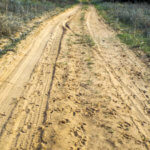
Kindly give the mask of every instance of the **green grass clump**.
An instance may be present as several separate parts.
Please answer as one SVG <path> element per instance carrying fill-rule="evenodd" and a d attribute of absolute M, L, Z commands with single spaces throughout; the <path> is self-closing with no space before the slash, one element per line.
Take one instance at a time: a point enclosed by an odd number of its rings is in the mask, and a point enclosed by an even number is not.
<path fill-rule="evenodd" d="M 82 37 L 82 41 L 81 39 L 82 43 L 83 43 L 87 44 L 89 47 L 93 47 L 95 44 L 95 43 L 92 38 L 88 35 L 83 35 Z"/>
<path fill-rule="evenodd" d="M 80 20 L 83 22 L 85 19 L 85 12 L 82 12 L 81 15 Z"/>
<path fill-rule="evenodd" d="M 95 42 L 93 40 L 90 35 L 84 34 L 82 35 L 75 35 L 78 36 L 79 40 L 78 38 L 77 42 L 73 43 L 76 44 L 82 44 L 82 45 L 91 47 L 95 46 Z"/>

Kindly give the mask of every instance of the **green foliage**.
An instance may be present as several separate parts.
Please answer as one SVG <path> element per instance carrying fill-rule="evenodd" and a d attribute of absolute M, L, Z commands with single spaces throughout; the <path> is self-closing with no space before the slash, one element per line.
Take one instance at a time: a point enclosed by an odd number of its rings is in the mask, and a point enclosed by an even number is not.
<path fill-rule="evenodd" d="M 95 42 L 93 40 L 90 36 L 91 35 L 84 34 L 82 35 L 75 35 L 79 37 L 79 38 L 76 43 L 73 44 L 82 44 L 82 45 L 91 47 L 95 46 Z"/>
<path fill-rule="evenodd" d="M 80 20 L 83 22 L 85 19 L 85 12 L 82 12 L 81 15 Z"/>
<path fill-rule="evenodd" d="M 1 52 L 0 50 L 0 57 L 3 57 L 1 56 L 5 54 L 9 51 L 11 51 L 15 52 L 16 45 L 22 40 L 26 38 L 26 37 L 33 29 L 34 28 L 37 26 L 32 26 L 34 27 L 30 28 L 30 30 L 28 30 L 20 35 L 20 37 L 12 39 L 10 39 L 11 41 L 11 43 L 5 46 Z"/>
<path fill-rule="evenodd" d="M 103 2 L 101 3 L 96 3 L 95 6 L 99 12 L 111 26 L 119 32 L 118 36 L 121 40 L 123 42 L 130 46 L 132 48 L 136 48 L 141 49 L 148 53 L 150 53 L 150 6 L 146 4 L 141 4 L 117 3 Z"/>
<path fill-rule="evenodd" d="M 82 42 L 86 44 L 90 47 L 92 47 L 96 44 L 95 43 L 92 38 L 88 35 L 83 35 L 82 38 Z"/>
<path fill-rule="evenodd" d="M 0 36 L 9 36 L 12 34 L 13 34 L 19 30 L 25 24 L 36 17 L 37 17 L 43 14 L 44 13 L 54 10 L 56 8 L 55 4 L 54 4 L 50 2 L 43 3 L 39 2 L 35 2 L 27 1 L 26 2 L 22 1 L 11 1 L 8 6 L 7 11 L 4 9 L 6 9 L 3 4 L 4 3 L 0 3 L 0 8 L 1 6 L 0 13 L 0 28 L 1 28 L 0 32 Z"/>
<path fill-rule="evenodd" d="M 4 0 L 6 1 L 0 2 L 0 38 L 5 38 L 10 39 L 10 40 L 9 44 L 2 48 L 2 51 L 0 48 L 0 57 L 9 51 L 15 51 L 15 48 L 18 43 L 23 39 L 25 38 L 27 34 L 28 34 L 32 31 L 34 27 L 39 26 L 37 25 L 41 22 L 34 22 L 32 26 L 31 24 L 28 28 L 27 26 L 27 23 L 31 21 L 33 19 L 39 17 L 44 14 L 49 13 L 48 17 L 55 15 L 60 12 L 69 7 L 72 6 L 73 2 L 75 2 L 75 0 L 70 1 L 72 2 L 67 2 L 70 0 L 66 0 L 66 2 L 61 3 L 52 2 L 48 1 L 40 1 L 34 0 L 36 1 L 24 0 L 6 0 L 8 1 Z M 19 33 L 17 37 L 14 36 L 16 32 Z M 5 5 L 7 1 L 9 5 Z"/>
<path fill-rule="evenodd" d="M 84 4 L 88 4 L 89 2 L 89 0 L 79 0 Z"/>
<path fill-rule="evenodd" d="M 56 7 L 60 7 L 58 8 L 61 9 L 65 8 L 69 6 L 69 4 L 72 4 L 77 1 L 75 0 L 56 0 L 55 2 L 45 1 L 44 2 L 35 0 L 36 1 L 26 0 L 7 0 L 8 3 L 7 8 L 5 4 L 6 1 L 4 2 L 0 2 L 0 37 L 3 36 L 9 36 L 12 34 L 13 34 L 19 30 L 25 24 L 31 20 L 42 15 L 42 14 L 50 12 L 56 9 Z"/>
<path fill-rule="evenodd" d="M 83 4 L 82 6 L 82 10 L 88 10 L 89 5 L 87 4 Z"/>

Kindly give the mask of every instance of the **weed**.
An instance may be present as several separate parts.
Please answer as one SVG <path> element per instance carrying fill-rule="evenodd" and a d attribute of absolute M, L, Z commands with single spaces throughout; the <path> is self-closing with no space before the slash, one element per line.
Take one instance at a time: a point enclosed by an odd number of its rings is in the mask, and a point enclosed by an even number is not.
<path fill-rule="evenodd" d="M 91 66 L 91 65 L 95 64 L 92 62 L 88 62 L 87 65 Z"/>
<path fill-rule="evenodd" d="M 91 47 L 95 46 L 95 42 L 93 40 L 90 36 L 90 35 L 85 34 L 81 35 L 77 34 L 79 35 L 75 35 L 79 37 L 78 41 L 77 39 L 75 43 L 74 41 L 74 44 L 82 44 L 82 45 Z"/>
<path fill-rule="evenodd" d="M 89 6 L 88 4 L 83 4 L 82 6 L 82 10 L 83 10 L 87 11 Z"/>
<path fill-rule="evenodd" d="M 93 47 L 95 44 L 92 38 L 88 35 L 83 35 L 82 38 L 84 43 L 87 43 L 88 46 Z"/>
<path fill-rule="evenodd" d="M 92 85 L 93 81 L 92 83 L 92 79 L 91 81 L 90 79 L 86 81 L 87 86 L 88 85 Z"/>
<path fill-rule="evenodd" d="M 80 42 L 85 45 L 88 45 L 89 47 L 93 47 L 95 44 L 93 40 L 89 35 L 85 34 L 84 33 L 81 37 L 81 41 Z"/>
<path fill-rule="evenodd" d="M 72 45 L 72 42 L 70 38 L 68 38 L 67 41 L 67 45 L 70 46 Z"/>
<path fill-rule="evenodd" d="M 91 57 L 87 57 L 89 58 L 85 59 L 85 61 L 90 62 L 91 62 Z"/>
<path fill-rule="evenodd" d="M 89 57 L 86 59 L 85 60 L 87 63 L 88 68 L 91 69 L 92 69 L 92 65 L 94 64 L 92 61 L 91 57 Z"/>
<path fill-rule="evenodd" d="M 80 19 L 82 23 L 85 19 L 85 12 L 82 12 L 81 15 Z"/>

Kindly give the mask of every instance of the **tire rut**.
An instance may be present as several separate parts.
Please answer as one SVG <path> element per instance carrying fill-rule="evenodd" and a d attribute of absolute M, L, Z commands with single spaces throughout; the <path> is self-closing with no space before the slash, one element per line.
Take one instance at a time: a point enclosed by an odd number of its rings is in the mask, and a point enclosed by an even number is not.
<path fill-rule="evenodd" d="M 9 103 L 5 103 L 6 106 L 9 106 L 10 111 L 11 111 L 10 115 L 6 115 L 8 116 L 4 121 L 4 125 L 1 121 L 1 125 L 3 125 L 3 127 L 1 131 L 1 136 L 0 143 L 2 143 L 7 140 L 8 137 L 9 139 L 9 143 L 6 148 L 6 145 L 1 144 L 1 148 L 5 148 L 7 149 L 11 144 L 11 147 L 16 147 L 20 144 L 20 148 L 25 147 L 30 150 L 33 138 L 35 134 L 36 131 L 37 133 L 36 125 L 42 124 L 45 122 L 43 118 L 45 114 L 47 108 L 46 105 L 49 95 L 48 88 L 52 88 L 52 84 L 55 72 L 56 62 L 58 58 L 60 50 L 61 42 L 64 33 L 64 29 L 61 23 L 65 21 L 60 21 L 60 23 L 54 25 L 52 30 L 52 34 L 49 36 L 52 37 L 48 41 L 44 48 L 43 53 L 40 57 L 31 75 L 30 76 L 29 80 L 25 86 L 25 90 L 24 90 L 22 95 L 20 98 L 16 98 L 16 102 L 12 109 L 9 105 Z M 70 16 L 77 10 L 75 8 L 72 12 L 70 11 L 67 15 L 66 19 L 71 17 Z M 29 96 L 32 99 L 29 101 L 26 100 L 25 96 Z M 30 131 L 26 132 L 26 136 L 20 134 L 25 132 L 28 128 Z M 34 78 L 39 78 L 35 84 L 34 86 Z M 30 130 L 32 123 L 34 127 L 32 128 L 33 130 Z M 12 132 L 11 127 L 13 124 L 14 128 Z M 4 110 L 8 112 L 5 107 Z M 42 82 L 43 78 L 44 80 L 46 80 Z M 54 69 L 53 71 L 50 69 Z M 43 77 L 45 76 L 45 79 Z M 55 53 L 58 52 L 57 54 Z M 40 70 L 37 69 L 39 68 Z M 41 94 L 42 96 L 39 95 Z M 42 100 L 39 99 L 41 98 Z"/>
<path fill-rule="evenodd" d="M 95 10 L 92 6 L 87 10 L 82 9 L 78 6 L 55 18 L 55 19 L 49 23 L 51 29 L 47 37 L 46 44 L 41 51 L 41 53 L 32 68 L 30 74 L 28 71 L 28 80 L 23 84 L 25 74 L 21 75 L 21 72 L 12 79 L 6 81 L 5 88 L 9 85 L 11 90 L 16 93 L 19 89 L 21 94 L 13 96 L 13 94 L 7 93 L 15 99 L 8 100 L 6 93 L 6 102 L 0 100 L 0 103 L 5 105 L 5 109 L 0 108 L 1 129 L 0 142 L 0 149 L 25 149 L 29 150 L 33 149 L 66 150 L 100 150 L 109 149 L 113 150 L 128 149 L 135 149 L 148 150 L 150 145 L 149 132 L 150 121 L 148 111 L 150 107 L 149 102 L 149 84 L 145 81 L 145 76 L 147 72 L 145 66 L 128 49 L 115 38 L 115 34 L 97 15 Z M 88 43 L 94 40 L 96 45 Z M 14 84 L 18 88 L 12 90 Z M 29 52 L 32 57 L 36 57 L 38 55 L 33 55 Z M 25 66 L 27 67 L 30 59 Z M 21 80 L 19 83 L 16 79 Z M 22 71 L 27 71 L 23 69 Z"/>
<path fill-rule="evenodd" d="M 139 60 L 136 61 L 138 62 L 134 62 L 131 58 L 136 56 L 130 52 L 126 50 L 123 51 L 121 50 L 126 48 L 120 44 L 117 40 L 113 39 L 114 38 L 114 34 L 110 28 L 108 31 L 108 27 L 103 23 L 102 19 L 98 19 L 97 15 L 94 8 L 91 7 L 89 12 L 87 15 L 87 26 L 90 33 L 95 42 L 97 47 L 94 52 L 98 59 L 104 64 L 103 66 L 105 69 L 108 75 L 110 82 L 112 86 L 116 91 L 117 95 L 117 100 L 118 98 L 122 100 L 122 104 L 126 104 L 128 108 L 130 108 L 131 113 L 125 116 L 118 114 L 120 118 L 130 118 L 131 122 L 134 124 L 135 128 L 143 141 L 143 146 L 148 150 L 149 140 L 149 129 L 144 129 L 138 122 L 145 123 L 147 127 L 149 126 L 150 122 L 149 115 L 146 113 L 144 108 L 145 106 L 144 102 L 147 101 L 149 96 L 144 93 L 140 90 L 140 86 L 144 87 L 144 88 L 148 86 L 144 81 L 144 77 L 138 78 L 135 73 L 134 80 L 136 79 L 137 83 L 140 83 L 145 84 L 144 86 L 139 84 L 140 85 L 136 85 L 132 80 L 133 76 L 131 79 L 129 78 L 132 74 L 128 73 L 132 73 L 129 69 L 128 71 L 126 65 L 125 67 L 121 64 L 124 59 L 125 56 L 128 55 L 126 61 L 127 63 L 128 61 L 128 66 L 132 66 L 136 68 L 137 67 L 141 68 L 141 62 L 139 66 Z M 110 51 L 111 50 L 113 55 L 117 54 L 117 50 L 121 55 L 122 56 L 122 61 L 121 58 L 116 58 L 116 63 L 119 59 L 120 62 L 118 62 L 118 67 L 117 67 L 113 64 L 115 61 L 115 57 L 113 58 L 110 54 L 106 54 L 110 52 Z M 120 70 L 122 70 L 125 69 L 123 78 Z M 97 30 L 99 31 L 99 35 L 101 35 L 101 37 L 95 34 Z M 113 42 L 116 42 L 117 48 L 115 47 Z M 129 77 L 124 75 L 128 75 L 127 74 L 131 75 Z M 102 25 L 103 25 L 103 29 L 100 29 Z M 94 18 L 91 17 L 95 15 L 96 17 Z M 143 75 L 146 72 L 142 71 Z M 109 55 L 110 59 L 107 59 Z M 111 43 L 109 40 L 113 40 L 112 41 Z M 98 28 L 98 24 L 100 25 Z M 144 70 L 143 68 L 140 70 Z M 147 89 L 144 90 L 147 91 Z"/>

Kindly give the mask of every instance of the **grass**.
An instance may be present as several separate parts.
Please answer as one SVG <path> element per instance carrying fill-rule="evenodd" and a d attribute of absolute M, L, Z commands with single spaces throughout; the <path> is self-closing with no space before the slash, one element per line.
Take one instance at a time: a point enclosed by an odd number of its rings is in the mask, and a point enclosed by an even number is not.
<path fill-rule="evenodd" d="M 91 69 L 93 64 L 94 64 L 91 58 L 90 57 L 84 61 L 88 62 L 87 63 L 88 68 Z"/>
<path fill-rule="evenodd" d="M 95 7 L 96 7 L 100 15 L 102 15 L 106 21 L 108 23 L 116 30 L 118 31 L 118 36 L 122 42 L 123 42 L 128 45 L 131 48 L 143 50 L 148 55 L 150 55 L 150 5 L 146 4 L 141 4 L 121 3 L 116 3 L 106 2 L 103 2 L 99 3 L 95 3 Z"/>
<path fill-rule="evenodd" d="M 85 12 L 82 12 L 81 15 L 80 19 L 82 23 L 85 19 Z"/>
<path fill-rule="evenodd" d="M 82 36 L 81 41 L 82 43 L 86 44 L 90 47 L 93 47 L 95 44 L 93 40 L 90 35 L 86 35 L 86 34 Z"/>
<path fill-rule="evenodd" d="M 72 6 L 72 4 L 60 3 L 45 2 L 43 3 L 39 1 L 28 1 L 18 0 L 20 1 L 14 0 L 16 1 L 9 1 L 9 4 L 6 10 L 4 2 L 0 2 L 0 39 L 7 39 L 8 42 L 3 46 L 3 45 L 0 48 L 0 57 L 1 57 L 9 51 L 11 51 L 15 52 L 15 48 L 18 43 L 23 39 L 25 39 L 28 34 L 44 20 L 41 20 L 37 22 L 33 20 L 42 16 L 45 15 L 49 18 L 59 13 L 65 9 Z M 31 22 L 32 19 L 34 24 L 30 25 L 27 24 Z M 4 42 L 0 41 L 0 44 L 4 44 L 2 43 Z M 46 19 L 46 16 L 45 18 L 42 19 Z"/>
<path fill-rule="evenodd" d="M 77 43 L 81 44 L 86 47 L 88 46 L 90 49 L 87 50 L 90 50 L 91 48 L 91 47 L 95 46 L 95 43 L 91 37 L 87 32 L 86 34 L 86 31 L 84 27 L 85 15 L 85 11 L 89 10 L 88 9 L 88 5 L 87 4 L 83 4 L 82 9 L 81 18 L 80 19 L 82 26 L 81 25 L 82 33 L 81 35 L 76 35 L 80 38 L 78 40 L 79 42 Z M 89 69 L 91 69 L 93 64 L 94 64 L 92 61 L 91 57 L 87 57 L 89 58 L 85 59 L 87 65 Z"/>
<path fill-rule="evenodd" d="M 84 4 L 83 2 L 82 7 L 81 11 L 82 10 L 80 21 L 81 19 L 82 23 L 85 19 L 85 11 L 87 11 L 89 7 L 89 5 L 88 4 Z"/>
<path fill-rule="evenodd" d="M 54 3 L 49 2 L 43 3 L 39 2 L 25 1 L 10 1 L 8 5 L 7 11 L 3 2 L 0 3 L 0 29 L 1 27 L 0 33 L 0 37 L 5 36 L 10 36 L 10 35 L 15 33 L 21 29 L 24 25 L 33 19 L 53 10 L 57 7 L 56 6 Z"/>
<path fill-rule="evenodd" d="M 2 51 L 0 51 L 0 57 L 1 57 L 9 51 L 16 52 L 15 47 L 16 49 L 16 45 L 22 40 L 25 39 L 28 34 L 33 30 L 33 28 L 37 27 L 36 26 L 32 26 L 34 27 L 30 28 L 30 30 L 28 30 L 20 35 L 20 37 L 13 39 L 12 38 L 10 43 L 11 44 L 9 44 L 5 46 L 4 47 Z"/>
<path fill-rule="evenodd" d="M 91 47 L 95 46 L 95 42 L 93 40 L 90 36 L 90 35 L 85 34 L 81 35 L 77 34 L 78 35 L 75 35 L 79 37 L 77 41 L 78 42 L 73 43 L 76 44 L 82 44 L 82 45 Z"/>
<path fill-rule="evenodd" d="M 89 7 L 89 5 L 88 4 L 84 4 L 83 2 L 82 6 L 82 10 L 83 10 L 87 11 Z"/>
<path fill-rule="evenodd" d="M 83 33 L 80 35 L 76 35 L 80 37 L 79 40 L 79 42 L 77 43 L 85 45 L 86 46 L 92 47 L 96 44 L 95 43 L 91 37 L 91 36 L 85 33 L 84 32 L 84 27 L 85 15 L 85 11 L 89 10 L 88 9 L 88 5 L 87 4 L 83 4 L 82 7 L 82 11 L 80 19 L 82 25 L 82 29 Z"/>

